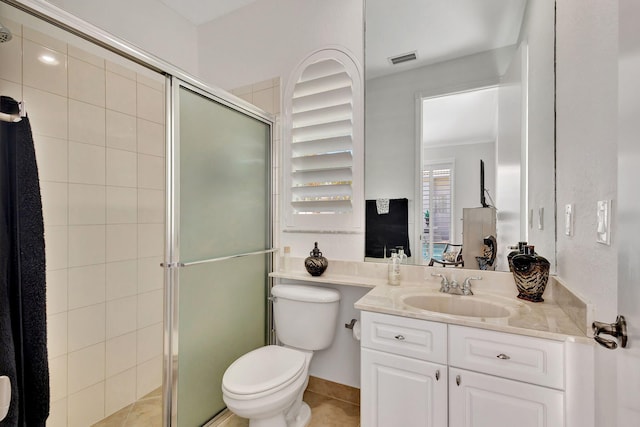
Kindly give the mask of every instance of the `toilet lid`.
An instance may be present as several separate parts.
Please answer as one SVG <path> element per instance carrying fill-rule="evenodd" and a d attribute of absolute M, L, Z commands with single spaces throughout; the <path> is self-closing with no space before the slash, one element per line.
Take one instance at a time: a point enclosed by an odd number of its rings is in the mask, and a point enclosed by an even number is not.
<path fill-rule="evenodd" d="M 280 346 L 270 345 L 252 351 L 237 359 L 226 371 L 223 377 L 223 387 L 233 393 L 241 395 L 256 394 L 273 389 L 298 377 L 305 367 L 305 356 L 302 352 Z"/>

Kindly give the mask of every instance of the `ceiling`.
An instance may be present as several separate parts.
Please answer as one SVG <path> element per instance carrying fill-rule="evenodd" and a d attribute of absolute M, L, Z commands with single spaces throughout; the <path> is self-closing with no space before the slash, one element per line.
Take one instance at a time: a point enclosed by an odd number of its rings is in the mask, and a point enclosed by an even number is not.
<path fill-rule="evenodd" d="M 518 39 L 526 2 L 526 0 L 366 0 L 366 9 L 365 66 L 367 79 L 406 70 L 515 44 Z M 417 60 L 394 66 L 390 64 L 389 57 L 416 51 Z"/>
<path fill-rule="evenodd" d="M 221 16 L 232 12 L 237 9 L 241 8 L 256 1 L 257 0 L 159 0 L 164 4 L 197 26 L 215 19 Z"/>

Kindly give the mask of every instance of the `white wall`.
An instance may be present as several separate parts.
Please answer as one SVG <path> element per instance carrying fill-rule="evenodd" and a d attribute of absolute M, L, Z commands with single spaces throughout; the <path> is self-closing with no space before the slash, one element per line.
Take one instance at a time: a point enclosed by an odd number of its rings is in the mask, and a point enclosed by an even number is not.
<path fill-rule="evenodd" d="M 614 214 L 612 225 L 612 247 L 596 243 L 596 204 L 597 200 L 612 199 L 615 212 L 617 187 L 617 26 L 618 14 L 617 3 L 594 0 L 560 0 L 557 5 L 557 141 L 557 217 L 563 218 L 564 204 L 575 203 L 575 235 L 570 237 L 558 231 L 557 242 L 559 276 L 573 289 L 595 305 L 595 316 L 598 321 L 614 322 L 617 310 L 617 229 Z M 598 406 L 596 410 L 596 426 L 613 425 L 610 420 L 615 420 L 615 376 L 607 369 L 596 369 L 596 385 Z M 615 352 L 596 351 L 596 367 L 615 367 Z"/>
<path fill-rule="evenodd" d="M 563 0 L 558 3 L 557 56 L 557 185 L 558 218 L 563 218 L 564 204 L 575 203 L 575 235 L 570 237 L 558 232 L 559 275 L 577 291 L 596 304 L 596 317 L 616 319 L 616 228 L 613 222 L 612 247 L 596 243 L 596 204 L 598 200 L 613 199 L 615 209 L 617 157 L 617 9 L 596 0 Z"/>
<path fill-rule="evenodd" d="M 49 0 L 49 2 L 74 15 L 101 28 L 106 31 L 128 41 L 132 44 L 141 48 L 194 75 L 198 75 L 197 27 L 158 0 L 119 0 L 99 1 L 77 0 Z"/>

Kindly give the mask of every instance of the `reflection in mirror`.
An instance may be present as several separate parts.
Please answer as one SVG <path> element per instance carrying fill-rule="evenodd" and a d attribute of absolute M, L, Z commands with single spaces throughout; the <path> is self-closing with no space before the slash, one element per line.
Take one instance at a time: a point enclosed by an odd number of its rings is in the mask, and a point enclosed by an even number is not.
<path fill-rule="evenodd" d="M 554 1 L 500 0 L 405 0 L 398 2 L 366 0 L 365 65 L 366 88 L 365 157 L 365 197 L 367 201 L 365 248 L 365 260 L 382 261 L 405 237 L 390 230 L 408 230 L 409 263 L 457 268 L 508 270 L 507 255 L 519 241 L 527 241 L 555 266 L 554 97 Z M 374 206 L 392 206 L 404 200 L 407 213 L 378 211 Z"/>

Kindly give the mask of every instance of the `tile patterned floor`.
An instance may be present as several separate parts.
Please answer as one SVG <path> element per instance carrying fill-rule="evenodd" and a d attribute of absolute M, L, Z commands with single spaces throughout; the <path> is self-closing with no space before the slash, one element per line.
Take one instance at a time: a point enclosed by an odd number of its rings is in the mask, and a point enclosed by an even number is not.
<path fill-rule="evenodd" d="M 124 408 L 103 420 L 93 425 L 93 427 L 158 427 L 162 426 L 162 389 L 158 388 L 134 403 Z"/>
<path fill-rule="evenodd" d="M 308 427 L 360 427 L 359 406 L 312 392 L 306 391 L 303 400 L 308 403 L 312 410 L 312 418 Z M 161 389 L 159 389 L 94 425 L 93 427 L 160 427 L 162 423 L 161 407 L 162 403 Z M 248 427 L 249 423 L 247 419 L 231 415 L 220 422 L 217 427 Z"/>

